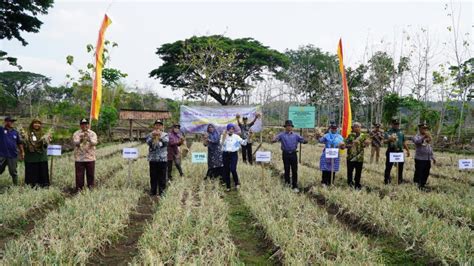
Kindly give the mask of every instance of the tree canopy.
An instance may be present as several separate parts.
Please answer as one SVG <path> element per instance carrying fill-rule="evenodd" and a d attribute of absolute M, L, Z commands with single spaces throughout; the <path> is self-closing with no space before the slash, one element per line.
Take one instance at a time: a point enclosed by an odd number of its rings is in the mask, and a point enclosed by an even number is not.
<path fill-rule="evenodd" d="M 237 102 L 252 86 L 250 82 L 263 80 L 264 73 L 270 73 L 276 75 L 288 64 L 288 60 L 284 54 L 266 47 L 256 40 L 250 38 L 232 39 L 219 35 L 194 37 L 162 45 L 155 53 L 165 62 L 159 67 L 151 71 L 149 76 L 160 79 L 162 84 L 169 86 L 174 90 L 182 89 L 186 97 L 192 99 L 205 99 L 209 96 L 222 105 L 228 105 Z"/>

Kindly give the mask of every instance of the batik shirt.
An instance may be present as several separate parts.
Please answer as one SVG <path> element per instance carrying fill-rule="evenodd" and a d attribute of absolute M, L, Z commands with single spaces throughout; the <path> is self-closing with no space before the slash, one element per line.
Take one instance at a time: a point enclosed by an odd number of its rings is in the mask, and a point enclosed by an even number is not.
<path fill-rule="evenodd" d="M 384 133 L 382 131 L 378 130 L 379 131 L 373 130 L 370 132 L 371 144 L 374 147 L 380 147 L 382 146 L 382 142 L 384 138 Z"/>
<path fill-rule="evenodd" d="M 149 148 L 148 161 L 155 162 L 167 162 L 167 155 L 168 153 L 167 148 L 169 140 L 168 134 L 164 132 L 162 132 L 159 140 L 155 142 L 152 133 L 148 134 L 146 140 L 147 145 L 148 144 Z"/>
<path fill-rule="evenodd" d="M 96 160 L 96 146 L 98 143 L 98 141 L 96 133 L 89 129 L 87 131 L 77 130 L 73 135 L 73 142 L 75 146 L 74 152 L 75 162 L 88 162 Z M 84 134 L 84 137 L 81 141 L 80 133 Z"/>
<path fill-rule="evenodd" d="M 349 147 L 348 146 L 347 160 L 351 162 L 363 162 L 364 160 L 364 143 L 368 138 L 367 134 L 361 133 L 357 134 L 353 132 L 346 138 L 345 143 L 353 146 Z M 359 141 L 358 145 L 354 143 L 355 139 Z"/>

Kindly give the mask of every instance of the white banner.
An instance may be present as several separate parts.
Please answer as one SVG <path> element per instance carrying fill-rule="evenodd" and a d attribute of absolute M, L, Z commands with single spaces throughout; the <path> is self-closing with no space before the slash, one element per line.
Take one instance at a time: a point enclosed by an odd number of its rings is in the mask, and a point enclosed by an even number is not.
<path fill-rule="evenodd" d="M 139 155 L 138 150 L 137 148 L 123 148 L 123 158 L 126 159 L 137 159 Z"/>
<path fill-rule="evenodd" d="M 256 154 L 256 162 L 270 162 L 271 160 L 271 152 L 269 151 L 257 151 Z"/>
<path fill-rule="evenodd" d="M 61 145 L 48 145 L 47 150 L 47 155 L 54 156 L 61 156 L 62 152 L 62 148 Z"/>
<path fill-rule="evenodd" d="M 325 158 L 329 159 L 334 158 L 338 158 L 339 156 L 339 149 L 337 148 L 325 148 Z"/>
<path fill-rule="evenodd" d="M 473 163 L 473 159 L 460 159 L 459 162 L 459 169 L 473 169 L 474 167 Z"/>
<path fill-rule="evenodd" d="M 248 123 L 253 121 L 256 115 L 260 110 L 260 106 L 218 106 L 214 107 L 204 106 L 186 106 L 182 105 L 180 109 L 180 120 L 181 130 L 186 133 L 206 133 L 208 124 L 213 124 L 220 133 L 225 129 L 227 124 L 232 123 L 236 125 L 235 131 L 240 134 L 240 129 L 237 124 L 236 115 L 240 113 L 240 120 L 242 121 L 243 117 L 248 117 Z M 260 132 L 262 128 L 262 119 L 257 119 L 257 120 L 251 129 L 254 132 Z"/>
<path fill-rule="evenodd" d="M 203 152 L 193 152 L 192 155 L 192 163 L 207 163 L 207 153 Z"/>

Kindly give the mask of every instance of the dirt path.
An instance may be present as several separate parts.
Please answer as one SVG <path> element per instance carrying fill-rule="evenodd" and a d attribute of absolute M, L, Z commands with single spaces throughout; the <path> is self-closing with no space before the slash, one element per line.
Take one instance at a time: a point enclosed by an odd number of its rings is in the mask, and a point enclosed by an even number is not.
<path fill-rule="evenodd" d="M 224 201 L 225 200 L 229 207 L 228 219 L 232 239 L 237 247 L 239 255 L 239 260 L 245 264 L 250 265 L 281 265 L 280 258 L 272 257 L 278 250 L 270 241 L 266 239 L 264 229 L 257 225 L 257 221 L 253 216 L 250 211 L 236 191 L 225 193 Z"/>
<path fill-rule="evenodd" d="M 136 210 L 130 215 L 128 224 L 124 231 L 124 235 L 115 243 L 106 247 L 101 251 L 96 252 L 89 260 L 87 264 L 90 265 L 127 265 L 138 253 L 138 241 L 145 229 L 148 222 L 152 220 L 154 211 L 155 211 L 157 203 L 155 199 L 147 195 L 143 195 L 139 200 Z"/>

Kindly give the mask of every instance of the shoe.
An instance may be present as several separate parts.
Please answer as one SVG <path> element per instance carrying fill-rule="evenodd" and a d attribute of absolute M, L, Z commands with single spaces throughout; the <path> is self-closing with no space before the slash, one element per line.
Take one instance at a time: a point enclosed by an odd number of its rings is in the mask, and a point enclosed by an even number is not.
<path fill-rule="evenodd" d="M 240 184 L 237 184 L 239 185 L 235 185 L 237 186 L 235 187 L 237 191 L 240 187 Z"/>
<path fill-rule="evenodd" d="M 224 191 L 229 192 L 232 190 L 230 188 L 225 188 L 227 189 Z"/>
<path fill-rule="evenodd" d="M 301 191 L 297 188 L 295 188 L 294 187 L 293 192 L 298 193 Z"/>

